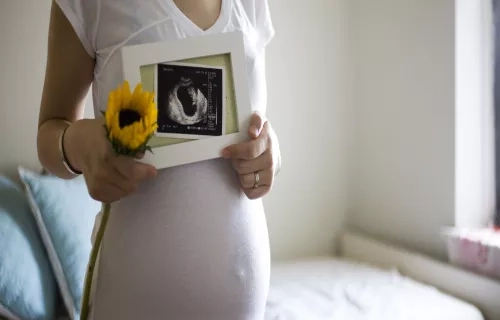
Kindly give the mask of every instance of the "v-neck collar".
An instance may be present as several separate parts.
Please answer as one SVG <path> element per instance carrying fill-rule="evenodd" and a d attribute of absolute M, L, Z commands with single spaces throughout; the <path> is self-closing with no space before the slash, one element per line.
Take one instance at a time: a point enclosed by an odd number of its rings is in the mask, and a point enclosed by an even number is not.
<path fill-rule="evenodd" d="M 172 11 L 175 16 L 183 26 L 189 29 L 193 32 L 197 34 L 207 34 L 221 32 L 225 28 L 229 21 L 232 0 L 221 0 L 221 6 L 220 13 L 217 19 L 212 26 L 205 30 L 201 28 L 196 24 L 181 11 L 174 2 L 173 0 L 167 0 L 167 2 L 171 7 Z"/>

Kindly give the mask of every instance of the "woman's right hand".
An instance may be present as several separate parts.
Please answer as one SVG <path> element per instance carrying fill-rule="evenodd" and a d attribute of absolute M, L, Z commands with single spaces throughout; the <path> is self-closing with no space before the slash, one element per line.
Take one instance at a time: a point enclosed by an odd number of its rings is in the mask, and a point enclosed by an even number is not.
<path fill-rule="evenodd" d="M 93 199 L 106 203 L 111 203 L 129 195 L 137 190 L 138 184 L 147 179 L 155 177 L 157 173 L 156 168 L 147 164 L 141 163 L 130 157 L 116 155 L 112 149 L 111 143 L 106 138 L 106 132 L 104 126 L 104 117 L 96 119 L 85 119 L 74 122 L 67 130 L 63 141 L 66 155 L 69 162 L 74 168 L 82 172 L 86 181 L 89 193 Z"/>

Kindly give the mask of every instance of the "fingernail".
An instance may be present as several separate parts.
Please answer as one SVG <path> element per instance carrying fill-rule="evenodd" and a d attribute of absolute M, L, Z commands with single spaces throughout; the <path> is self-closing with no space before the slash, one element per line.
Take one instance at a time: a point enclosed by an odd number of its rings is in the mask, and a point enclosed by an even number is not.
<path fill-rule="evenodd" d="M 258 128 L 256 126 L 252 125 L 250 128 L 250 132 L 256 135 L 258 135 Z"/>

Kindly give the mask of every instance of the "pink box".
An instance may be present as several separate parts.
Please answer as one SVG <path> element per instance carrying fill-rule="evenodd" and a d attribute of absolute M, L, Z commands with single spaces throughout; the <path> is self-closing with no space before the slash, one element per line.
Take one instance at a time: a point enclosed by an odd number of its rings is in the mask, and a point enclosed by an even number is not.
<path fill-rule="evenodd" d="M 453 264 L 474 272 L 484 275 L 500 279 L 500 233 L 490 229 L 481 229 L 475 230 L 446 228 L 443 233 L 446 237 L 447 241 L 448 255 L 449 261 Z"/>

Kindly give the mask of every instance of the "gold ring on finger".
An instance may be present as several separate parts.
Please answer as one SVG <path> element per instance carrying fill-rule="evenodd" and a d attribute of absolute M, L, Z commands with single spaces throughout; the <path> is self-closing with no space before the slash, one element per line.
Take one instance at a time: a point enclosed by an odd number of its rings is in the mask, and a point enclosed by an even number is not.
<path fill-rule="evenodd" d="M 259 173 L 258 172 L 254 172 L 254 176 L 255 180 L 253 188 L 257 188 L 259 187 L 260 177 Z"/>

